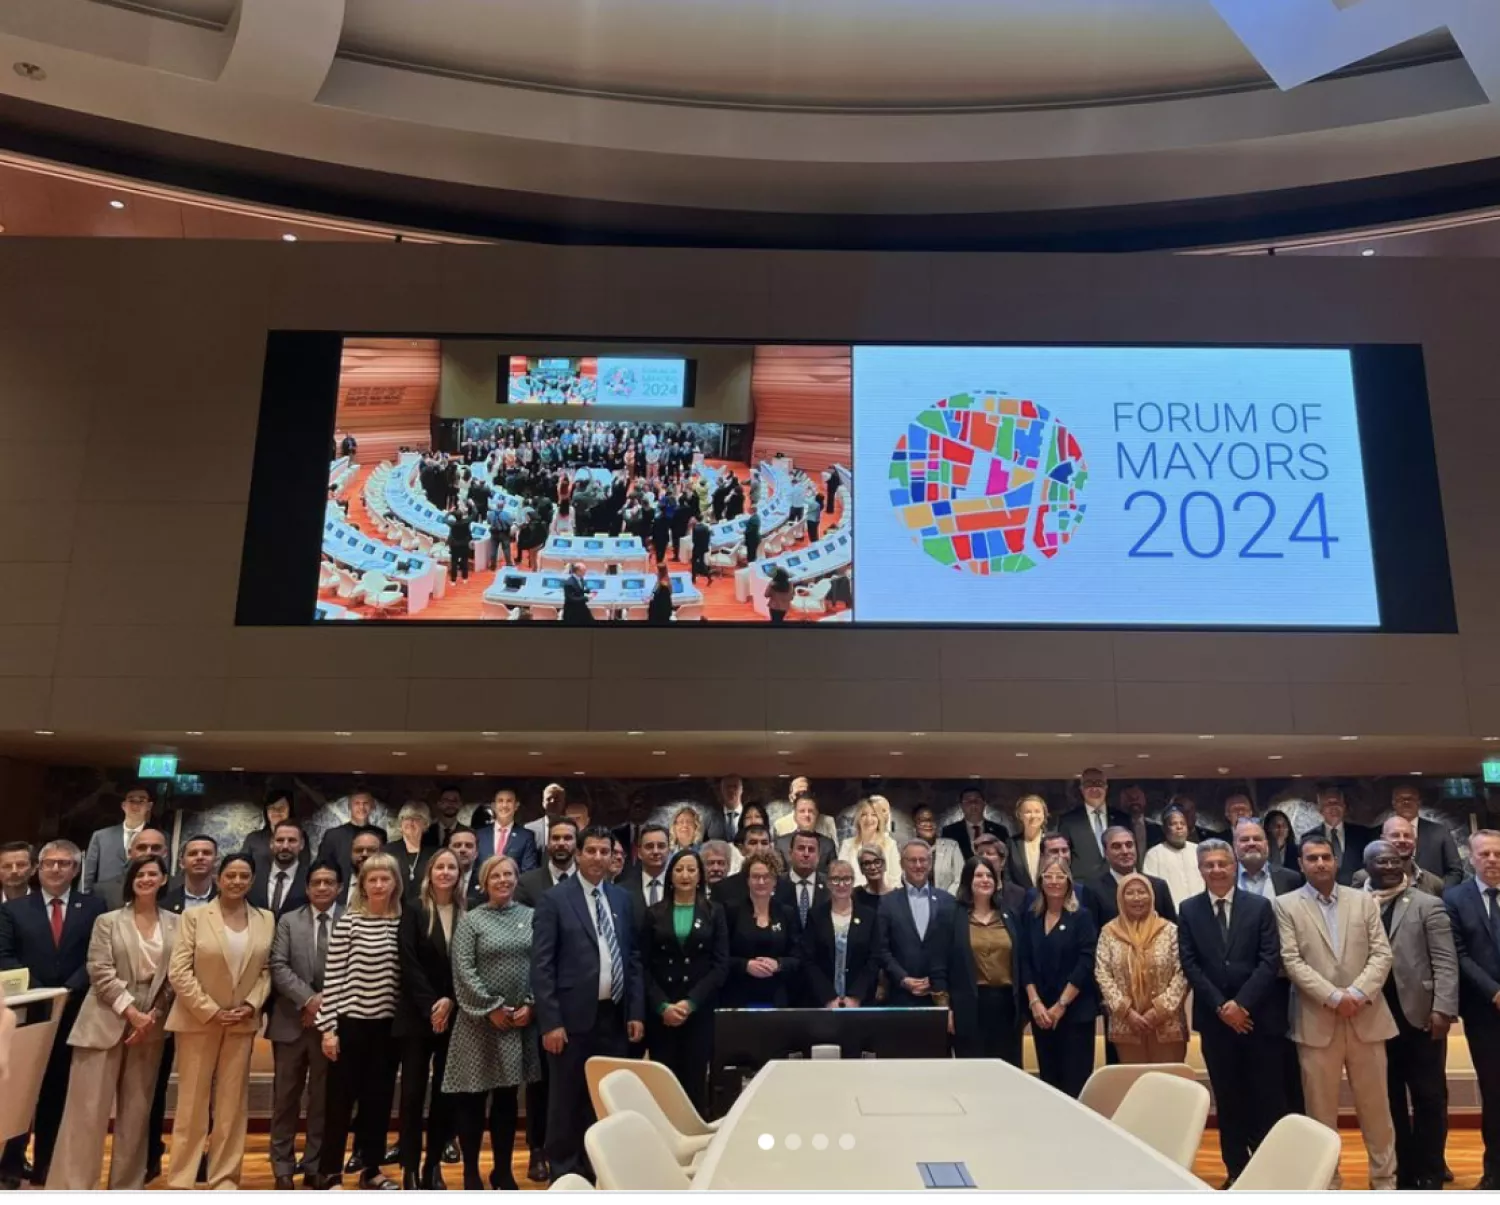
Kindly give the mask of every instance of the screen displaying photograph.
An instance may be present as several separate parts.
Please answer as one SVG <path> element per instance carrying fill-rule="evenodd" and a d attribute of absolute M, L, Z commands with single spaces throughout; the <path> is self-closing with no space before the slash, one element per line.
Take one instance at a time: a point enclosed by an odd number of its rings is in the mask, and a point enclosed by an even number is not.
<path fill-rule="evenodd" d="M 1377 627 L 1381 622 L 1351 351 L 1347 349 L 1084 347 L 855 347 L 853 351 L 859 621 L 901 623 L 1224 626 Z"/>
<path fill-rule="evenodd" d="M 351 339 L 345 342 L 324 522 L 316 618 L 321 621 L 747 623 L 848 622 L 852 612 L 850 349 L 704 344 L 690 357 L 484 357 L 457 340 Z M 691 363 L 698 368 L 699 420 L 561 416 L 538 409 L 523 416 L 496 418 L 481 413 L 499 386 L 513 401 L 593 405 L 682 404 Z"/>
<path fill-rule="evenodd" d="M 610 356 L 554 357 L 513 355 L 506 358 L 505 389 L 499 400 L 505 404 L 533 404 L 680 408 L 693 405 L 689 387 L 688 362 L 683 358 Z"/>

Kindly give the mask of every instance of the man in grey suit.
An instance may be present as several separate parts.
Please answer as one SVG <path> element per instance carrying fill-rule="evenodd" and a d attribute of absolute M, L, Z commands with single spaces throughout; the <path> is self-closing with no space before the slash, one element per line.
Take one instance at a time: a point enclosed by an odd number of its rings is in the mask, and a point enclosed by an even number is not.
<path fill-rule="evenodd" d="M 145 827 L 135 834 L 128 852 L 128 858 L 150 855 L 160 857 L 166 861 L 167 839 L 163 832 L 155 828 Z M 91 893 L 97 895 L 104 903 L 107 910 L 116 910 L 124 905 L 124 871 L 120 875 L 96 882 Z"/>
<path fill-rule="evenodd" d="M 1398 814 L 1387 818 L 1381 827 L 1379 839 L 1393 848 L 1401 860 L 1405 877 L 1410 886 L 1427 895 L 1441 899 L 1445 888 L 1443 880 L 1435 874 L 1423 868 L 1415 859 L 1417 843 L 1416 826 Z M 1368 863 L 1366 858 L 1365 866 L 1354 875 L 1352 886 L 1364 888 L 1369 880 Z"/>
<path fill-rule="evenodd" d="M 274 1095 L 270 1143 L 270 1156 L 277 1190 L 292 1190 L 297 1164 L 294 1150 L 304 1088 L 308 1097 L 305 1144 L 303 1153 L 304 1187 L 314 1187 L 314 1169 L 318 1168 L 324 1127 L 325 1079 L 328 1064 L 321 1047 L 321 1033 L 313 1023 L 321 1003 L 324 965 L 331 931 L 340 911 L 337 901 L 342 885 L 342 871 L 333 859 L 319 859 L 309 866 L 306 884 L 307 904 L 280 916 L 269 960 L 276 995 L 265 1034 L 274 1046 Z"/>
<path fill-rule="evenodd" d="M 565 788 L 559 783 L 551 783 L 544 787 L 542 795 L 543 815 L 523 826 L 534 836 L 537 851 L 546 850 L 548 843 L 548 833 L 551 821 L 566 817 L 567 801 Z"/>
<path fill-rule="evenodd" d="M 1388 841 L 1373 841 L 1365 850 L 1366 890 L 1377 900 L 1392 949 L 1393 969 L 1382 990 L 1399 1032 L 1386 1043 L 1388 1093 L 1396 1137 L 1398 1188 L 1427 1191 L 1442 1190 L 1447 1109 L 1445 1040 L 1459 1007 L 1458 960 L 1449 917 L 1441 899 L 1413 887 L 1404 855 Z M 1402 817 L 1392 817 L 1397 823 L 1411 827 Z"/>
<path fill-rule="evenodd" d="M 85 855 L 79 890 L 85 893 L 90 892 L 94 884 L 122 877 L 128 864 L 130 844 L 151 818 L 153 800 L 150 788 L 143 782 L 128 786 L 121 803 L 124 822 L 96 830 L 92 835 Z"/>
<path fill-rule="evenodd" d="M 1342 868 L 1329 836 L 1308 834 L 1300 844 L 1300 863 L 1307 885 L 1274 899 L 1283 965 L 1294 989 L 1290 1010 L 1290 1034 L 1299 1056 L 1307 1115 L 1336 1131 L 1338 1123 L 1340 1081 L 1347 1072 L 1368 1156 L 1371 1189 L 1394 1189 L 1396 1170 L 1395 1136 L 1386 1083 L 1386 1042 L 1399 1033 L 1382 990 L 1394 960 L 1374 895 L 1336 883 Z M 1343 1187 L 1337 1172 L 1330 1187 Z"/>
<path fill-rule="evenodd" d="M 1239 889 L 1269 900 L 1302 887 L 1304 880 L 1300 873 L 1268 862 L 1269 846 L 1262 822 L 1254 818 L 1242 818 L 1236 822 L 1232 835 L 1232 843 L 1238 865 L 1237 884 Z"/>
<path fill-rule="evenodd" d="M 1420 813 L 1422 796 L 1418 788 L 1408 783 L 1395 786 L 1391 796 L 1391 806 L 1394 814 L 1410 822 L 1415 828 L 1415 843 L 1414 856 L 1417 865 L 1442 880 L 1445 887 L 1462 883 L 1466 873 L 1453 832 L 1445 823 L 1421 818 Z"/>

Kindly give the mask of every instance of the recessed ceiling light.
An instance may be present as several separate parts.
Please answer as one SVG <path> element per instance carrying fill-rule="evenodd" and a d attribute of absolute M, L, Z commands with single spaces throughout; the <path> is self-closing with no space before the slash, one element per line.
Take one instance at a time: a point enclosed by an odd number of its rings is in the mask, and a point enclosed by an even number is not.
<path fill-rule="evenodd" d="M 1029 752 L 1025 752 L 1017 751 L 1014 756 L 1018 758 L 1025 758 L 1029 757 Z"/>
<path fill-rule="evenodd" d="M 1116 768 L 1116 763 L 1104 762 L 1100 768 L 1105 770 L 1112 769 Z"/>
<path fill-rule="evenodd" d="M 981 778 L 981 775 L 977 774 L 971 774 L 967 777 L 972 780 L 976 780 Z"/>
<path fill-rule="evenodd" d="M 108 203 L 110 208 L 117 210 L 123 210 L 126 206 L 124 201 L 117 199 L 111 199 Z"/>
<path fill-rule="evenodd" d="M 35 730 L 34 734 L 40 736 L 48 736 L 55 735 L 54 730 Z"/>
<path fill-rule="evenodd" d="M 790 775 L 786 773 L 778 774 L 778 778 L 785 779 L 790 778 Z"/>
<path fill-rule="evenodd" d="M 333 734 L 336 736 L 345 737 L 354 735 L 351 731 L 335 730 Z"/>
<path fill-rule="evenodd" d="M 1230 772 L 1229 767 L 1220 766 L 1216 768 L 1218 773 L 1221 775 L 1226 775 Z"/>
<path fill-rule="evenodd" d="M 1495 742 L 1500 741 L 1500 736 L 1486 736 L 1481 739 L 1485 742 Z"/>
<path fill-rule="evenodd" d="M 586 772 L 583 770 L 575 770 L 574 773 L 575 776 L 583 776 Z"/>
<path fill-rule="evenodd" d="M 777 756 L 788 756 L 792 754 L 792 751 L 788 749 L 781 749 L 776 751 Z"/>
<path fill-rule="evenodd" d="M 1362 257 L 1373 257 L 1377 254 L 1377 250 L 1372 247 L 1367 247 L 1362 249 L 1360 253 Z"/>
<path fill-rule="evenodd" d="M 359 775 L 366 773 L 361 769 L 355 769 L 350 772 L 357 775 Z"/>
<path fill-rule="evenodd" d="M 679 778 L 687 778 L 691 777 L 690 772 L 680 772 L 678 775 Z M 782 777 L 786 777 L 785 775 Z"/>
<path fill-rule="evenodd" d="M 1185 779 L 1186 775 L 1178 773 L 1172 775 L 1173 779 L 1182 780 L 1180 779 Z"/>
<path fill-rule="evenodd" d="M 392 751 L 392 756 L 397 757 L 404 757 L 408 754 L 404 751 Z"/>
<path fill-rule="evenodd" d="M 626 732 L 627 736 L 635 737 L 636 736 L 644 735 L 644 730 L 630 730 Z"/>
<path fill-rule="evenodd" d="M 1267 755 L 1267 759 L 1273 761 L 1283 760 L 1284 755 L 1276 754 L 1271 755 Z"/>
<path fill-rule="evenodd" d="M 231 766 L 230 768 L 231 772 L 243 772 L 245 767 L 241 766 Z"/>
<path fill-rule="evenodd" d="M 499 731 L 490 730 L 486 730 L 481 732 L 482 737 L 496 737 L 499 735 Z"/>
<path fill-rule="evenodd" d="M 434 768 L 438 771 L 447 771 L 449 767 L 447 763 L 437 763 Z"/>
<path fill-rule="evenodd" d="M 1290 776 L 1294 778 L 1299 778 L 1303 777 L 1303 773 L 1294 773 Z"/>
<path fill-rule="evenodd" d="M 188 730 L 184 735 L 193 736 L 201 736 L 205 734 L 202 730 Z"/>
<path fill-rule="evenodd" d="M 288 242 L 297 242 L 297 235 L 287 232 L 281 236 L 283 241 Z"/>
<path fill-rule="evenodd" d="M 1198 739 L 1203 740 L 1211 740 L 1215 739 L 1215 734 L 1199 734 Z"/>
<path fill-rule="evenodd" d="M 791 735 L 790 730 L 776 730 L 773 735 L 782 736 Z"/>
<path fill-rule="evenodd" d="M 927 734 L 924 732 L 911 732 L 909 735 L 913 737 L 920 738 L 925 737 Z"/>
<path fill-rule="evenodd" d="M 1415 770 L 1408 773 L 1412 776 L 1421 776 L 1424 772 L 1420 770 Z"/>
<path fill-rule="evenodd" d="M 896 757 L 903 756 L 903 751 L 898 750 L 890 751 L 890 756 Z"/>
<path fill-rule="evenodd" d="M 1360 738 L 1356 735 L 1345 735 L 1338 738 L 1342 741 L 1356 741 Z"/>
<path fill-rule="evenodd" d="M 472 772 L 472 776 L 484 776 L 485 772 L 481 770 L 477 770 Z"/>
<path fill-rule="evenodd" d="M 542 751 L 534 750 L 528 752 L 529 756 L 537 757 L 542 756 Z"/>
<path fill-rule="evenodd" d="M 653 756 L 666 756 L 668 751 L 664 750 L 653 750 L 652 753 Z"/>
<path fill-rule="evenodd" d="M 1148 753 L 1139 753 L 1135 756 L 1139 759 L 1149 759 L 1152 755 Z"/>
<path fill-rule="evenodd" d="M 1074 734 L 1070 732 L 1061 732 L 1054 735 L 1060 739 L 1070 739 Z"/>

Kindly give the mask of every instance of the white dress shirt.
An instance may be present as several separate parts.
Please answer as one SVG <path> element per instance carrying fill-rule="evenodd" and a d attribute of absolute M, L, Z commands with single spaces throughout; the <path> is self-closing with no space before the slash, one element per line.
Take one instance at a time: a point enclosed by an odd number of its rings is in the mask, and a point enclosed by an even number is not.
<path fill-rule="evenodd" d="M 586 895 L 587 911 L 590 923 L 594 930 L 599 950 L 600 973 L 597 999 L 602 1002 L 611 1000 L 613 992 L 613 968 L 612 955 L 607 936 L 599 927 L 596 910 L 600 903 L 613 922 L 613 916 L 606 893 L 602 891 L 603 883 L 591 885 L 585 880 L 581 885 Z M 617 943 L 620 936 L 616 933 Z"/>
<path fill-rule="evenodd" d="M 1240 889 L 1267 899 L 1273 899 L 1277 896 L 1275 886 L 1267 863 L 1256 876 L 1249 874 L 1242 865 L 1239 869 L 1237 882 Z"/>

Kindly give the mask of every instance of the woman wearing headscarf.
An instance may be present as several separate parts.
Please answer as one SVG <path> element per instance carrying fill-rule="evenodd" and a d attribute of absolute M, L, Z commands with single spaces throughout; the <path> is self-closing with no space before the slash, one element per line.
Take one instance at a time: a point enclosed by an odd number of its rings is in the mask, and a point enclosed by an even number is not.
<path fill-rule="evenodd" d="M 1116 1045 L 1122 1063 L 1181 1063 L 1185 1058 L 1189 1039 L 1183 1005 L 1189 987 L 1179 958 L 1177 926 L 1156 913 L 1154 890 L 1146 876 L 1134 872 L 1121 880 L 1118 887 L 1118 916 L 1103 927 L 1097 946 L 1095 972 L 1102 1002 L 1108 1014 L 1107 1037 Z"/>

